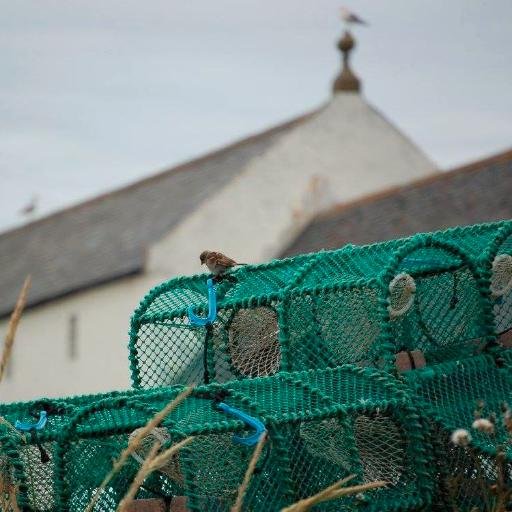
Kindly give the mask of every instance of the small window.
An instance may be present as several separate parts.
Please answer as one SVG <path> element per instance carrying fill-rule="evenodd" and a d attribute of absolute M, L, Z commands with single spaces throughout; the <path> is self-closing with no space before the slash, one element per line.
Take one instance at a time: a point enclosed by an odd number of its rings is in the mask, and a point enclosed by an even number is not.
<path fill-rule="evenodd" d="M 76 360 L 78 357 L 78 348 L 77 315 L 72 313 L 69 318 L 68 331 L 68 356 L 70 360 Z"/>
<path fill-rule="evenodd" d="M 11 380 L 13 376 L 13 355 L 11 352 L 11 355 L 7 364 L 5 368 L 5 374 L 4 374 L 6 379 Z"/>

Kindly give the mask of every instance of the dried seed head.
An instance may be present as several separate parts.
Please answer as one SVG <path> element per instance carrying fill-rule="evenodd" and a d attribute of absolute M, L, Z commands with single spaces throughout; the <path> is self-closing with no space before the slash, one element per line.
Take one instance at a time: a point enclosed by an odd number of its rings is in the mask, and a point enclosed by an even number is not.
<path fill-rule="evenodd" d="M 478 400 L 476 403 L 476 408 L 474 411 L 474 418 L 476 419 L 481 418 L 483 414 L 483 410 L 485 406 L 485 404 L 482 400 Z"/>
<path fill-rule="evenodd" d="M 512 412 L 509 408 L 503 414 L 503 424 L 509 434 L 512 433 Z"/>
<path fill-rule="evenodd" d="M 451 442 L 457 446 L 461 446 L 463 447 L 468 446 L 472 439 L 470 434 L 467 430 L 463 429 L 458 429 L 454 431 L 453 431 L 451 435 Z"/>
<path fill-rule="evenodd" d="M 491 421 L 487 419 L 483 418 L 479 418 L 474 421 L 472 425 L 472 428 L 478 431 L 488 434 L 493 434 L 494 432 L 494 423 Z"/>

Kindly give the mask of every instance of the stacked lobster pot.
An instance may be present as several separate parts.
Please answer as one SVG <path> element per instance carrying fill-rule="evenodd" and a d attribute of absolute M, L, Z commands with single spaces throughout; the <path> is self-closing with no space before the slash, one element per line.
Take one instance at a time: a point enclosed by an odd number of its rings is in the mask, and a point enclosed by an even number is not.
<path fill-rule="evenodd" d="M 510 482 L 512 414 L 511 357 L 508 348 L 512 341 L 512 221 L 459 228 L 361 247 L 354 246 L 236 269 L 222 280 L 205 275 L 175 278 L 151 290 L 136 310 L 130 324 L 129 360 L 134 390 L 127 392 L 2 405 L 0 413 L 7 421 L 0 424 L 0 462 L 5 500 L 0 509 L 8 511 L 115 511 L 157 441 L 161 451 L 180 445 L 181 449 L 143 480 L 134 496 L 133 511 L 159 503 L 174 511 L 231 511 L 258 441 L 266 430 L 266 439 L 243 498 L 242 511 L 276 511 L 317 493 L 340 479 L 352 476 L 351 485 L 385 481 L 385 487 L 315 505 L 315 510 L 415 511 L 420 509 L 470 511 L 498 501 Z M 193 388 L 186 398 L 148 430 L 143 426 L 187 387 Z M 106 480 L 114 462 L 134 439 L 138 441 L 123 465 Z"/>
<path fill-rule="evenodd" d="M 148 431 L 119 472 L 102 488 L 102 482 L 131 439 L 159 411 L 183 390 L 182 386 L 90 397 L 6 405 L 1 410 L 8 422 L 31 421 L 34 412 L 46 411 L 46 427 L 23 436 L 5 424 L 0 425 L 4 478 L 17 488 L 18 506 L 24 510 L 84 512 L 92 501 L 92 511 L 115 511 L 156 440 L 163 450 L 186 439 L 191 441 L 142 483 L 136 501 L 147 503 L 167 500 L 175 510 L 206 511 L 229 511 L 233 505 L 254 449 L 254 443 L 265 429 L 268 437 L 244 499 L 244 510 L 259 511 L 277 510 L 318 492 L 341 478 L 353 475 L 356 483 L 387 481 L 387 487 L 353 497 L 340 504 L 326 506 L 323 510 L 354 510 L 362 507 L 377 511 L 415 508 L 426 502 L 431 492 L 428 454 L 419 419 L 404 389 L 390 376 L 377 370 L 349 365 L 340 368 L 278 375 L 198 387 L 156 427 Z"/>

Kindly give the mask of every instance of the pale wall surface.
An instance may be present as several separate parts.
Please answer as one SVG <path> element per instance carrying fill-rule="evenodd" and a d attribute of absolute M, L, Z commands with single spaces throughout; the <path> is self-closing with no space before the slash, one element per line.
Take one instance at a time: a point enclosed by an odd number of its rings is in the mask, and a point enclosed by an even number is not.
<path fill-rule="evenodd" d="M 349 201 L 392 186 L 406 183 L 434 172 L 434 166 L 423 153 L 368 104 L 358 93 L 340 93 L 335 95 L 319 113 L 291 130 L 264 154 L 250 162 L 244 171 L 187 218 L 164 239 L 150 250 L 149 267 L 155 271 L 166 268 L 177 274 L 193 272 L 197 267 L 197 256 L 203 249 L 220 250 L 243 262 L 260 262 L 271 258 L 280 253 L 313 215 L 331 204 Z M 173 256 L 169 263 L 169 253 Z"/>
<path fill-rule="evenodd" d="M 92 288 L 26 311 L 23 315 L 15 342 L 11 375 L 0 384 L 0 401 L 5 402 L 30 399 L 42 396 L 54 397 L 68 395 L 108 391 L 130 387 L 128 364 L 128 333 L 131 314 L 142 298 L 152 286 L 162 281 L 167 277 L 147 274 L 118 280 L 113 283 Z M 72 314 L 77 314 L 77 330 L 78 358 L 71 361 L 68 355 L 68 339 L 69 319 Z M 6 320 L 0 323 L 0 335 L 2 340 L 6 329 Z"/>

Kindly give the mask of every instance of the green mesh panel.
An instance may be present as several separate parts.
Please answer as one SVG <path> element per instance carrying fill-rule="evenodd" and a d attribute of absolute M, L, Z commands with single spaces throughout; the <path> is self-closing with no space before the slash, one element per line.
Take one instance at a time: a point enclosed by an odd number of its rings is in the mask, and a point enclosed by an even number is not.
<path fill-rule="evenodd" d="M 206 276 L 173 279 L 152 290 L 144 299 L 132 318 L 130 337 L 130 361 L 134 387 L 147 389 L 166 385 L 216 382 L 270 375 L 283 371 L 334 367 L 341 364 L 390 365 L 398 351 L 420 349 L 430 364 L 472 356 L 483 351 L 496 333 L 511 329 L 512 318 L 512 221 L 456 229 L 359 247 L 350 245 L 335 251 L 327 251 L 235 270 L 217 285 L 218 315 L 213 325 L 202 327 L 191 325 L 186 311 L 192 306 L 197 314 L 207 314 Z"/>
<path fill-rule="evenodd" d="M 416 289 L 410 308 L 404 313 L 393 318 L 390 323 L 392 335 L 396 349 L 408 350 L 421 349 L 429 362 L 440 362 L 470 355 L 480 350 L 482 345 L 480 338 L 486 335 L 486 326 L 481 317 L 482 302 L 475 277 L 468 268 L 454 258 L 453 269 L 445 271 L 415 270 L 413 262 L 423 260 L 435 262 L 449 261 L 450 255 L 442 251 L 417 251 L 404 259 L 398 270 L 410 276 L 414 281 Z M 406 289 L 400 295 L 407 295 Z"/>
<path fill-rule="evenodd" d="M 287 339 L 286 356 L 289 368 L 298 369 L 332 367 L 347 363 L 368 363 L 374 346 L 380 334 L 380 328 L 378 318 L 378 303 L 379 289 L 361 286 L 348 288 L 330 288 L 321 290 L 315 294 L 308 291 L 290 294 L 285 300 L 283 318 L 288 327 L 286 333 Z M 351 312 L 345 315 L 341 312 Z"/>
<path fill-rule="evenodd" d="M 376 370 L 344 366 L 336 369 L 278 375 L 230 382 L 222 386 L 202 387 L 167 417 L 154 435 L 162 439 L 165 447 L 186 436 L 195 435 L 195 439 L 162 469 L 145 482 L 137 497 L 186 496 L 190 511 L 230 511 L 254 448 L 234 443 L 232 434 L 246 436 L 250 433 L 247 426 L 215 408 L 213 398 L 222 389 L 227 403 L 261 419 L 267 426 L 269 436 L 244 502 L 244 510 L 259 511 L 277 510 L 313 493 L 350 474 L 355 474 L 359 483 L 383 478 L 390 483 L 388 488 L 372 493 L 371 510 L 395 510 L 397 504 L 417 505 L 428 501 L 428 467 L 415 412 L 406 393 L 392 377 Z M 97 492 L 97 488 L 122 450 L 126 447 L 131 435 L 179 392 L 180 387 L 48 402 L 45 407 L 51 412 L 50 421 L 36 438 L 28 434 L 26 444 L 20 436 L 3 425 L 0 439 L 0 454 L 16 472 L 20 505 L 30 510 L 82 511 Z M 98 497 L 94 511 L 113 511 L 126 491 L 151 443 L 151 438 L 135 454 Z M 317 510 L 355 510 L 366 504 L 365 495 L 322 506 Z M 33 402 L 0 407 L 0 413 L 7 417 L 29 415 L 37 404 Z M 42 462 L 37 442 L 41 442 L 49 455 L 48 462 Z M 6 450 L 9 443 L 17 449 Z"/>
<path fill-rule="evenodd" d="M 496 467 L 494 457 L 476 450 L 472 446 L 464 448 L 453 445 L 447 432 L 438 426 L 434 432 L 434 437 L 437 444 L 438 457 L 437 461 L 438 469 L 437 478 L 439 486 L 435 497 L 435 510 L 443 511 L 445 510 L 467 512 L 493 510 L 495 499 L 490 492 L 490 488 L 496 480 Z"/>
<path fill-rule="evenodd" d="M 498 447 L 504 447 L 507 459 L 505 477 L 512 485 L 512 451 L 510 446 L 511 436 L 506 431 L 500 417 L 502 403 L 512 401 L 512 384 L 511 353 L 503 353 L 502 362 L 498 367 L 493 357 L 483 355 L 456 362 L 449 362 L 407 374 L 409 384 L 414 391 L 420 405 L 432 421 L 433 443 L 437 447 L 438 481 L 438 498 L 446 509 L 471 512 L 475 506 L 482 510 L 489 510 L 495 498 L 490 491 L 491 486 L 497 479 L 496 456 Z M 484 402 L 482 417 L 489 417 L 492 413 L 497 415 L 494 434 L 487 434 L 471 428 L 479 402 Z M 468 430 L 472 438 L 471 443 L 468 447 L 455 446 L 450 439 L 452 432 L 460 428 Z"/>
<path fill-rule="evenodd" d="M 512 393 L 512 374 L 509 366 L 497 367 L 494 359 L 490 356 L 480 356 L 453 363 L 447 363 L 408 374 L 418 396 L 428 405 L 430 414 L 441 421 L 451 431 L 460 428 L 471 429 L 471 425 L 474 419 L 474 412 L 479 401 L 485 401 L 484 416 L 492 412 L 499 414 L 502 402 L 510 400 Z M 492 450 L 498 444 L 505 442 L 508 437 L 500 421 L 496 426 L 496 432 L 492 439 L 488 435 L 477 432 L 472 433 L 474 443 L 486 451 Z"/>

